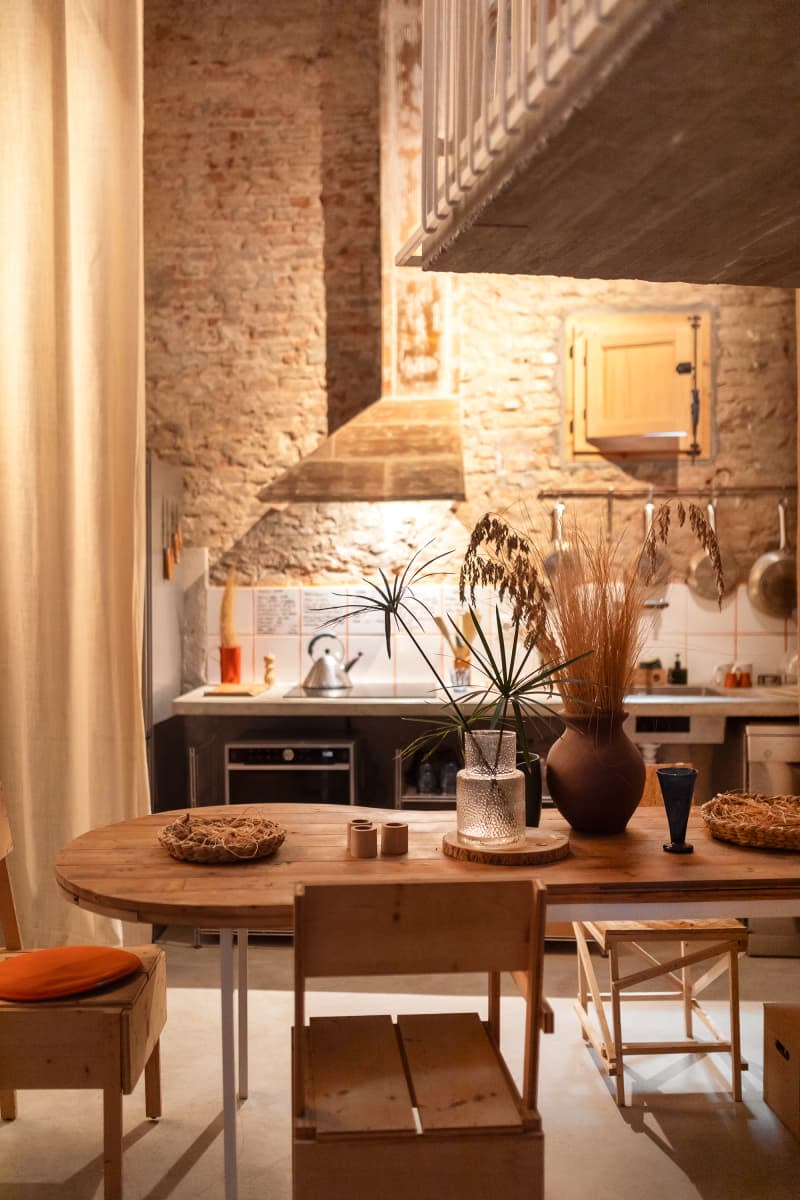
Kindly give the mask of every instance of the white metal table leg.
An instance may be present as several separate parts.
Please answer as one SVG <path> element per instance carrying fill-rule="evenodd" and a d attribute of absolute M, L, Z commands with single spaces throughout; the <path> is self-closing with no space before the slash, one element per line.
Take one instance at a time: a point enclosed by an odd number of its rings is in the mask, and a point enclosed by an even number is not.
<path fill-rule="evenodd" d="M 248 1098 L 248 929 L 237 929 L 238 971 L 238 1042 L 239 1100 L 242 1101 Z"/>
<path fill-rule="evenodd" d="M 223 1110 L 223 1132 L 225 1200 L 238 1200 L 237 1156 L 236 1151 L 236 1081 L 233 991 L 233 930 L 221 928 L 219 937 L 220 960 Z"/>

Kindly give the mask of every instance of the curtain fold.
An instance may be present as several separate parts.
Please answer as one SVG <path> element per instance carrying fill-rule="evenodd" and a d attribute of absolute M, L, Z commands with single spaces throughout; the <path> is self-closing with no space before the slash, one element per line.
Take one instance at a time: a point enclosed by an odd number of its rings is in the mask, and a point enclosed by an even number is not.
<path fill-rule="evenodd" d="M 25 945 L 120 938 L 117 924 L 83 913 L 60 897 L 52 870 L 58 848 L 87 829 L 149 811 L 141 695 L 141 633 L 144 580 L 144 393 L 142 237 L 142 0 L 29 0 L 0 6 L 0 140 L 4 160 L 0 176 L 0 747 L 0 770 L 16 845 L 10 863 Z"/>

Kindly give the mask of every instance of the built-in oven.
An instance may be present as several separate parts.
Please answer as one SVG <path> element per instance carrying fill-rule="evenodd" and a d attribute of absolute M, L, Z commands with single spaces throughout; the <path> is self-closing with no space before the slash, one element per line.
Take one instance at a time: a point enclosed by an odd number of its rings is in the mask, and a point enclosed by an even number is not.
<path fill-rule="evenodd" d="M 254 803 L 317 803 L 356 804 L 356 746 L 353 740 L 249 740 L 226 744 L 224 762 L 225 802 L 229 804 Z"/>

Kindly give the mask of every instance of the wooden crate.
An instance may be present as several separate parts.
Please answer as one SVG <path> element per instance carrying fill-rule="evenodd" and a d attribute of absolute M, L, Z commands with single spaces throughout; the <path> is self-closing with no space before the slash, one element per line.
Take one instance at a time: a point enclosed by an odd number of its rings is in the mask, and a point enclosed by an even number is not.
<path fill-rule="evenodd" d="M 773 1110 L 787 1128 L 800 1140 L 800 1004 L 766 1003 L 764 1007 L 764 1075 L 763 1092 L 765 1101 Z"/>

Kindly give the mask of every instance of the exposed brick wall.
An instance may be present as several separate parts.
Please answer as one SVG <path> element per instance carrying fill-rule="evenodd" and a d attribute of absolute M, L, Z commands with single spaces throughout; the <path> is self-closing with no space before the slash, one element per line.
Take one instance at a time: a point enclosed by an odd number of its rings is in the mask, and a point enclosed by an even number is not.
<path fill-rule="evenodd" d="M 319 444 L 327 432 L 329 415 L 334 426 L 378 397 L 380 373 L 380 274 L 378 220 L 378 0 L 147 0 L 145 7 L 145 216 L 148 438 L 153 450 L 184 468 L 187 490 L 186 534 L 193 543 L 210 545 L 214 559 L 235 543 L 264 515 L 256 493 Z"/>
<path fill-rule="evenodd" d="M 548 533 L 547 514 L 533 502 L 539 490 L 566 487 L 664 488 L 702 489 L 715 481 L 720 487 L 794 483 L 796 476 L 795 304 L 792 290 L 616 281 L 478 275 L 454 278 L 453 308 L 457 315 L 468 502 L 459 508 L 459 515 L 469 525 L 489 507 L 502 508 L 520 498 L 527 500 L 543 535 Z M 612 309 L 630 310 L 702 304 L 712 309 L 716 391 L 716 454 L 712 461 L 649 462 L 564 466 L 562 458 L 563 320 L 572 312 Z M 775 543 L 777 531 L 776 496 L 721 498 L 718 508 L 720 532 L 747 568 L 750 547 Z M 616 505 L 617 525 L 629 524 L 638 539 L 642 531 L 642 501 Z M 605 501 L 569 501 L 571 511 L 581 519 L 605 520 Z M 691 539 L 675 532 L 670 540 L 678 564 L 694 549 Z"/>
<path fill-rule="evenodd" d="M 252 583 L 303 582 L 356 577 L 401 560 L 406 550 L 439 535 L 437 549 L 463 550 L 468 525 L 485 509 L 525 499 L 535 513 L 538 489 L 578 485 L 702 487 L 707 481 L 742 484 L 795 480 L 796 412 L 794 294 L 781 290 L 467 275 L 437 283 L 446 300 L 419 310 L 442 313 L 436 342 L 449 369 L 439 391 L 454 390 L 463 404 L 466 502 L 397 504 L 292 503 L 266 510 L 256 494 L 319 445 L 329 429 L 377 397 L 380 360 L 377 173 L 378 0 L 272 0 L 148 0 L 145 9 L 145 196 L 147 296 L 148 437 L 151 448 L 183 467 L 187 483 L 187 536 L 194 545 L 208 545 L 217 581 L 230 562 Z M 562 467 L 559 418 L 563 384 L 562 321 L 569 313 L 613 306 L 631 309 L 708 304 L 715 317 L 718 451 L 713 464 Z M 746 565 L 750 547 L 774 540 L 774 502 L 730 500 L 720 507 L 721 530 Z M 401 305 L 387 306 L 384 345 L 397 333 Z M 628 503 L 616 516 L 639 532 L 642 508 Z M 434 285 L 416 275 L 398 289 L 401 298 Z M 403 67 L 409 102 L 419 74 L 408 62 Z M 678 538 L 674 548 L 678 567 L 692 548 Z M 585 502 L 576 509 L 602 517 L 602 506 Z M 404 124 L 403 147 L 411 141 L 410 118 Z"/>

